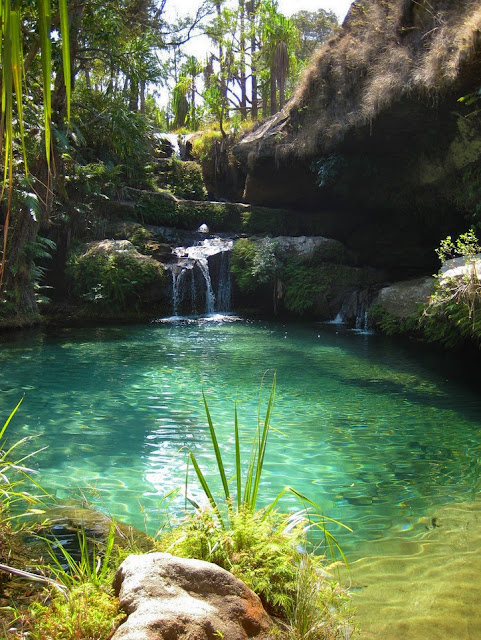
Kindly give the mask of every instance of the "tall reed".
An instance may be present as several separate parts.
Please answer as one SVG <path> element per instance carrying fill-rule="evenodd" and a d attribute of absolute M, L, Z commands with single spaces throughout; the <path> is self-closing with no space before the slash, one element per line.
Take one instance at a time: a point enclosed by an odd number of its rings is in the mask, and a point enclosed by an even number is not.
<path fill-rule="evenodd" d="M 260 387 L 257 425 L 244 477 L 241 452 L 237 406 L 234 411 L 235 469 L 235 481 L 236 491 L 234 497 L 231 493 L 224 463 L 213 422 L 205 395 L 203 393 L 203 399 L 210 436 L 216 460 L 217 470 L 223 489 L 223 496 L 217 500 L 193 452 L 189 452 L 189 459 L 192 463 L 199 482 L 223 529 L 234 526 L 237 514 L 241 512 L 255 513 L 260 490 L 262 474 L 275 399 L 276 387 L 276 374 L 274 373 L 264 417 L 261 421 L 261 406 L 263 386 L 263 379 Z M 328 526 L 341 527 L 350 531 L 349 527 L 323 514 L 321 509 L 315 502 L 292 487 L 286 486 L 262 512 L 267 516 L 276 508 L 280 500 L 288 494 L 294 496 L 303 507 L 289 517 L 289 526 L 303 526 L 305 531 L 314 530 L 320 531 L 324 539 L 326 551 L 334 560 L 338 554 L 348 564 L 339 544 L 333 534 L 329 531 Z M 190 498 L 189 501 L 198 509 L 198 505 Z"/>

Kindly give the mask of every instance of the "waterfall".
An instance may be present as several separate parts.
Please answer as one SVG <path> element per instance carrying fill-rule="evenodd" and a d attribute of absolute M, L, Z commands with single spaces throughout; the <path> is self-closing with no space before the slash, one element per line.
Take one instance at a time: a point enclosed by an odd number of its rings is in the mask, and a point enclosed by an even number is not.
<path fill-rule="evenodd" d="M 172 155 L 183 161 L 189 159 L 189 153 L 191 149 L 191 144 L 189 141 L 193 134 L 176 134 L 167 132 L 165 133 L 156 133 L 154 136 L 160 146 L 164 145 L 168 145 L 170 148 L 169 156 Z"/>
<path fill-rule="evenodd" d="M 368 309 L 369 305 L 372 300 L 372 292 L 368 289 L 351 291 L 344 298 L 340 309 L 335 318 L 327 323 L 337 325 L 344 324 L 349 325 L 353 328 L 361 332 L 369 331 L 370 328 L 369 323 Z"/>
<path fill-rule="evenodd" d="M 173 315 L 194 315 L 198 313 L 209 314 L 216 312 L 225 312 L 230 310 L 231 289 L 230 274 L 230 251 L 233 245 L 233 240 L 216 237 L 207 239 L 187 247 L 181 246 L 173 249 L 173 254 L 177 256 L 177 263 L 165 267 L 172 272 L 172 297 Z"/>
<path fill-rule="evenodd" d="M 209 268 L 208 261 L 205 256 L 200 256 L 196 258 L 197 264 L 204 278 L 205 284 L 205 313 L 208 314 L 213 313 L 215 309 L 216 298 L 213 291 L 211 278 Z"/>

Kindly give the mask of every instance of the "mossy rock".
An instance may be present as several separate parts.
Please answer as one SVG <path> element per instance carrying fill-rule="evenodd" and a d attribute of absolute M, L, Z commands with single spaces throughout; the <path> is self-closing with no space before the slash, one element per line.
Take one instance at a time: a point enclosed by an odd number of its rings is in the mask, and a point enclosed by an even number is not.
<path fill-rule="evenodd" d="M 107 540 L 112 524 L 112 518 L 93 508 L 86 507 L 76 502 L 58 503 L 45 511 L 42 529 L 58 538 L 76 538 L 78 532 L 83 530 L 88 539 L 93 539 L 102 543 Z M 126 523 L 115 521 L 115 543 L 122 548 L 129 548 L 147 552 L 153 549 L 153 540 L 145 533 Z"/>
<path fill-rule="evenodd" d="M 73 289 L 76 296 L 82 299 L 88 304 L 113 311 L 126 310 L 146 302 L 157 302 L 165 298 L 165 278 L 162 264 L 150 257 L 139 253 L 132 243 L 126 240 L 105 240 L 98 242 L 89 243 L 70 257 L 67 272 L 73 282 Z"/>

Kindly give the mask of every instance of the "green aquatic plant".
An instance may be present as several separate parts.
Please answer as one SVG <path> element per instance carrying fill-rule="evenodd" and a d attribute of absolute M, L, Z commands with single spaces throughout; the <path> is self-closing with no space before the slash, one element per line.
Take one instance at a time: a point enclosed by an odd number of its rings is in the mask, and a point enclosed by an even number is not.
<path fill-rule="evenodd" d="M 237 405 L 234 410 L 235 472 L 235 493 L 231 493 L 225 467 L 217 437 L 205 395 L 203 397 L 210 436 L 216 460 L 218 474 L 223 488 L 223 495 L 220 500 L 215 498 L 213 492 L 202 471 L 194 454 L 190 452 L 189 459 L 192 463 L 198 480 L 215 514 L 221 528 L 225 530 L 234 522 L 237 515 L 243 512 L 255 513 L 259 492 L 269 433 L 271 429 L 271 418 L 275 400 L 276 386 L 276 375 L 274 374 L 265 412 L 265 416 L 261 420 L 262 382 L 260 392 L 257 425 L 245 474 L 243 474 Z M 324 515 L 318 505 L 294 488 L 287 486 L 278 494 L 270 505 L 260 511 L 266 516 L 272 513 L 282 498 L 287 495 L 294 496 L 303 507 L 294 515 L 297 520 L 296 526 L 303 526 L 305 532 L 313 529 L 321 532 L 324 539 L 326 551 L 334 558 L 338 553 L 346 563 L 343 552 L 335 537 L 328 529 L 328 524 L 351 530 L 343 524 Z M 199 505 L 190 499 L 195 508 L 199 509 Z"/>
<path fill-rule="evenodd" d="M 180 525 L 162 533 L 156 544 L 157 549 L 185 557 L 192 557 L 215 563 L 234 574 L 258 594 L 267 610 L 281 619 L 288 629 L 288 637 L 295 639 L 308 638 L 312 640 L 341 637 L 347 623 L 346 594 L 325 570 L 326 557 L 346 560 L 340 547 L 327 526 L 345 526 L 322 515 L 320 508 L 308 498 L 291 487 L 287 487 L 266 507 L 258 508 L 262 475 L 275 399 L 276 379 L 274 375 L 265 411 L 261 420 L 261 400 L 259 404 L 257 426 L 247 462 L 243 465 L 242 460 L 237 407 L 234 412 L 234 474 L 231 487 L 207 401 L 204 395 L 204 405 L 219 478 L 222 488 L 220 496 L 216 495 L 203 473 L 195 455 L 191 451 L 189 458 L 209 505 L 203 508 L 191 498 L 187 498 L 195 508 L 195 512 L 186 516 Z M 307 553 L 308 532 L 313 528 L 322 533 L 324 554 Z M 294 513 L 288 514 L 280 512 L 277 507 L 286 494 L 294 496 L 303 506 Z"/>

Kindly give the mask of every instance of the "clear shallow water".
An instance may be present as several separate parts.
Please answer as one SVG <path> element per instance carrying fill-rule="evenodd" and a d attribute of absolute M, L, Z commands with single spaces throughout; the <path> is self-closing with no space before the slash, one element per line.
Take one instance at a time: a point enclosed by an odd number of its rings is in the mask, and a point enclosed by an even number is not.
<path fill-rule="evenodd" d="M 259 382 L 266 369 L 277 370 L 277 396 L 272 424 L 280 431 L 270 435 L 262 492 L 267 503 L 288 483 L 320 504 L 327 514 L 353 528 L 353 534 L 339 534 L 342 545 L 353 558 L 362 542 L 423 532 L 436 507 L 452 502 L 474 499 L 478 491 L 481 453 L 481 399 L 459 379 L 453 379 L 451 366 L 444 356 L 421 349 L 397 345 L 379 336 L 341 332 L 334 326 L 210 320 L 159 322 L 151 325 L 33 331 L 4 336 L 0 342 L 0 411 L 4 419 L 24 392 L 25 399 L 9 430 L 10 442 L 26 435 L 39 435 L 36 445 L 48 447 L 34 459 L 41 483 L 61 500 L 81 491 L 121 518 L 154 532 L 161 521 L 161 496 L 184 483 L 187 452 L 193 449 L 207 475 L 214 472 L 214 458 L 209 441 L 202 399 L 203 388 L 228 462 L 233 466 L 233 404 L 237 400 L 246 453 L 256 424 Z"/>

